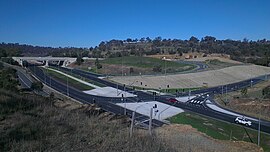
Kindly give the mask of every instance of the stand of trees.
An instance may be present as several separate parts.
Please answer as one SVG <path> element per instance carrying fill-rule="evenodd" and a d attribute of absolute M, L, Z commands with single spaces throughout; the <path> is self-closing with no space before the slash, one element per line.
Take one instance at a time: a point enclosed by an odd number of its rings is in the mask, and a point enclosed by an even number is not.
<path fill-rule="evenodd" d="M 19 84 L 17 77 L 16 70 L 12 69 L 13 68 L 8 68 L 4 67 L 2 63 L 0 61 L 0 88 L 4 90 L 8 90 L 17 91 L 18 89 L 18 87 L 17 87 Z"/>
<path fill-rule="evenodd" d="M 194 52 L 201 52 L 206 54 L 215 53 L 227 54 L 231 56 L 232 59 L 244 62 L 251 62 L 257 64 L 264 65 L 268 65 L 270 62 L 269 58 L 270 52 L 270 41 L 265 39 L 253 41 L 247 39 L 239 40 L 233 40 L 229 39 L 223 40 L 219 40 L 212 36 L 205 36 L 200 40 L 193 36 L 189 40 L 173 39 L 162 39 L 161 37 L 157 37 L 153 39 L 149 38 L 149 37 L 137 39 L 133 39 L 129 38 L 125 40 L 118 40 L 102 41 L 99 45 L 95 47 L 85 48 L 79 48 L 69 47 L 61 48 L 43 47 L 27 45 L 14 44 L 8 43 L 9 44 L 4 43 L 0 44 L 0 56 L 9 56 L 4 53 L 11 52 L 18 52 L 9 55 L 40 56 L 52 56 L 81 57 L 92 57 L 96 58 L 107 57 L 118 57 L 132 55 L 140 56 L 144 55 L 165 54 L 176 54 L 183 55 L 183 53 Z"/>

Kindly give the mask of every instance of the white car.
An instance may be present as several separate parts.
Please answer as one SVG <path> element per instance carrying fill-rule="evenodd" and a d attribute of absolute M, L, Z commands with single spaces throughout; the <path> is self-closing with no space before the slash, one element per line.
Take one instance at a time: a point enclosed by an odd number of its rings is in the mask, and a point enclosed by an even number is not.
<path fill-rule="evenodd" d="M 241 117 L 237 117 L 235 120 L 235 124 L 236 123 L 242 124 L 247 126 L 251 126 L 252 122 L 251 124 L 251 121 L 247 120 L 245 117 L 239 116 Z"/>

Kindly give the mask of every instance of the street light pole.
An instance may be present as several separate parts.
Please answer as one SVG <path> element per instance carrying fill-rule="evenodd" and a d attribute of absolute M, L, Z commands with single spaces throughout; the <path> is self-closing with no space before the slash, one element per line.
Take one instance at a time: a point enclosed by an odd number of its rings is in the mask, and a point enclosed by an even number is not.
<path fill-rule="evenodd" d="M 189 95 L 188 99 L 190 99 L 191 94 L 190 87 L 189 89 Z"/>
<path fill-rule="evenodd" d="M 125 102 L 124 105 L 124 115 L 126 115 L 126 103 L 125 99 L 124 98 L 124 94 L 122 92 L 122 102 Z"/>
<path fill-rule="evenodd" d="M 123 77 L 123 52 L 121 55 L 121 63 L 122 75 L 122 79 Z"/>
<path fill-rule="evenodd" d="M 68 84 L 69 86 L 68 81 L 68 76 L 67 78 L 67 96 L 69 96 L 69 89 Z"/>
<path fill-rule="evenodd" d="M 132 137 L 133 129 L 135 118 L 135 112 L 132 112 L 132 116 L 130 130 L 130 137 Z"/>
<path fill-rule="evenodd" d="M 226 98 L 225 99 L 227 105 L 227 84 L 226 86 Z"/>
<path fill-rule="evenodd" d="M 46 73 L 47 69 L 44 70 L 46 71 L 42 73 L 44 73 L 44 79 L 46 85 Z M 46 67 L 45 66 L 45 68 L 46 68 Z"/>
<path fill-rule="evenodd" d="M 167 69 L 166 64 L 166 57 L 165 60 L 165 77 L 166 75 L 166 67 Z"/>
<path fill-rule="evenodd" d="M 166 57 L 165 56 L 163 57 L 164 63 L 164 70 L 165 84 L 165 88 L 164 88 L 166 92 Z"/>
<path fill-rule="evenodd" d="M 260 146 L 260 131 L 261 123 L 260 125 L 261 122 L 260 117 L 262 116 L 259 116 L 259 121 L 258 134 L 258 146 Z"/>
<path fill-rule="evenodd" d="M 51 75 L 50 77 L 50 88 L 51 86 Z"/>
<path fill-rule="evenodd" d="M 149 127 L 149 134 L 152 135 L 152 118 L 153 112 L 153 108 L 150 109 L 150 114 Z"/>
<path fill-rule="evenodd" d="M 223 84 L 222 86 L 222 98 L 223 96 Z"/>
<path fill-rule="evenodd" d="M 125 95 L 124 96 L 125 108 L 125 116 L 126 114 L 126 93 L 125 89 L 126 87 L 124 83 L 124 91 Z"/>
<path fill-rule="evenodd" d="M 262 107 L 261 103 L 260 101 L 260 110 L 259 118 L 258 131 L 258 141 L 257 145 L 260 146 L 260 137 L 261 123 L 261 105 Z M 265 96 L 261 97 L 264 98 L 264 97 Z M 259 100 L 261 101 L 263 99 Z"/>

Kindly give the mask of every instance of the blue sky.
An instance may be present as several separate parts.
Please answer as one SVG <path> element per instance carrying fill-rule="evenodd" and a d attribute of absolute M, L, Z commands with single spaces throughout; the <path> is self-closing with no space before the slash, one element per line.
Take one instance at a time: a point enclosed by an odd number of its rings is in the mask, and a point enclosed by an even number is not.
<path fill-rule="evenodd" d="M 16 42 L 26 44 L 45 46 L 62 47 L 70 46 L 81 47 L 97 46 L 102 41 L 107 41 L 113 39 L 119 39 L 148 37 L 153 38 L 160 36 L 164 38 L 188 39 L 192 36 L 198 37 L 199 39 L 207 35 L 213 36 L 219 39 L 229 39 L 241 40 L 245 38 L 252 40 L 263 39 L 263 38 L 270 39 L 270 0 L 172 0 L 0 0 L 0 42 Z"/>

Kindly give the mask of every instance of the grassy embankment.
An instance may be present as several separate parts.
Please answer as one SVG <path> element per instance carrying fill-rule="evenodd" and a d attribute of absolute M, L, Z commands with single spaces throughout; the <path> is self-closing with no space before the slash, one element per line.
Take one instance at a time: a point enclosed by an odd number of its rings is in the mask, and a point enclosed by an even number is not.
<path fill-rule="evenodd" d="M 194 128 L 198 129 L 199 131 L 204 133 L 216 139 L 227 140 L 240 141 L 244 141 L 251 142 L 246 132 L 247 131 L 253 142 L 257 144 L 257 140 L 258 132 L 255 130 L 248 129 L 243 126 L 241 126 L 221 121 L 216 120 L 211 118 L 199 115 L 192 113 L 186 113 L 186 112 L 177 115 L 169 119 L 172 123 L 187 124 L 191 125 Z M 263 147 L 264 151 L 270 151 L 270 136 L 269 134 L 261 133 L 261 141 L 260 146 Z"/>
<path fill-rule="evenodd" d="M 48 98 L 28 93 L 19 92 L 10 88 L 15 88 L 17 83 L 13 83 L 13 81 L 5 81 L 5 85 L 1 85 L 0 94 L 0 151 L 101 151 L 135 151 L 145 152 L 152 151 L 167 151 L 171 152 L 176 151 L 227 151 L 241 151 L 246 148 L 246 144 L 241 146 L 230 143 L 224 143 L 202 135 L 196 132 L 178 131 L 181 130 L 186 130 L 186 126 L 181 126 L 173 127 L 167 126 L 165 129 L 161 128 L 150 137 L 146 131 L 135 129 L 133 137 L 129 138 L 128 133 L 129 129 L 128 127 L 129 121 L 125 118 L 113 115 L 100 111 L 96 111 L 95 105 L 82 105 L 72 102 L 65 98 L 55 99 L 52 93 Z M 16 80 L 13 76 L 14 71 L 4 71 L 0 70 L 0 79 L 12 78 L 8 80 Z M 252 149 L 257 147 L 251 144 Z M 5 77 L 10 73 L 9 77 Z M 11 85 L 15 87 L 7 87 Z"/>
<path fill-rule="evenodd" d="M 179 89 L 173 88 L 169 88 L 171 89 L 162 89 L 161 92 L 171 93 L 175 94 L 177 89 L 177 92 L 182 93 L 182 92 L 186 92 L 193 91 L 201 89 L 202 88 L 177 88 Z"/>
<path fill-rule="evenodd" d="M 94 89 L 93 87 L 83 84 L 80 82 L 73 79 L 69 78 L 68 77 L 64 75 L 49 69 L 43 69 L 43 71 L 52 77 L 61 82 L 66 83 L 68 82 L 69 85 L 74 87 L 80 90 L 89 90 Z"/>
<path fill-rule="evenodd" d="M 171 148 L 166 146 L 162 139 L 154 137 L 152 138 L 145 134 L 135 132 L 132 139 L 129 138 L 128 133 L 127 121 L 108 115 L 98 115 L 88 110 L 88 107 L 81 108 L 70 110 L 56 107 L 54 99 L 41 97 L 39 96 L 26 94 L 22 95 L 15 93 L 7 92 L 0 89 L 0 151 L 101 151 L 139 151 L 143 152 L 150 151 L 176 151 Z"/>
<path fill-rule="evenodd" d="M 165 61 L 166 63 L 166 73 L 174 73 L 186 71 L 196 68 L 196 66 L 191 64 L 185 64 L 172 61 L 166 61 L 159 59 L 148 57 L 130 56 L 126 56 L 124 57 L 108 58 L 104 60 L 99 61 L 102 66 L 102 68 L 97 70 L 95 65 L 94 64 L 95 61 L 89 62 L 87 64 L 92 67 L 91 71 L 94 72 L 105 74 L 117 75 L 121 75 L 122 73 L 122 63 L 123 65 L 123 73 L 126 73 L 126 75 L 131 75 L 148 74 L 161 74 L 165 72 Z M 159 70 L 153 71 L 154 66 L 155 67 L 159 67 Z M 84 66 L 86 65 L 82 65 L 81 68 L 85 70 L 88 68 Z M 130 68 L 133 68 L 133 72 L 130 72 Z"/>
<path fill-rule="evenodd" d="M 166 72 L 170 73 L 171 72 L 182 72 L 183 69 L 178 69 L 179 67 L 190 66 L 190 68 L 185 70 L 189 70 L 196 67 L 196 66 L 189 64 L 185 64 L 172 61 L 167 61 L 159 59 L 148 57 L 129 56 L 128 57 L 108 58 L 104 60 L 101 61 L 101 63 L 109 64 L 113 64 L 120 65 L 123 63 L 123 65 L 127 66 L 131 66 L 145 68 L 154 68 L 155 65 L 161 65 L 163 72 L 165 71 L 165 63 L 166 65 Z M 171 71 L 173 67 L 175 69 L 176 69 L 175 71 Z"/>
<path fill-rule="evenodd" d="M 229 92 L 228 94 L 218 95 L 215 96 L 215 100 L 222 106 L 226 108 L 232 109 L 232 110 L 252 116 L 270 121 L 270 112 L 269 114 L 270 106 L 270 99 L 265 97 L 266 98 L 263 98 L 262 91 L 264 88 L 270 85 L 270 81 L 268 80 L 269 81 L 264 81 L 257 84 L 251 87 L 247 87 L 246 93 L 243 93 L 243 90 L 233 91 L 235 92 Z M 226 99 L 228 100 L 227 104 L 225 104 Z"/>
<path fill-rule="evenodd" d="M 214 60 L 206 60 L 204 63 L 208 65 L 208 69 L 211 70 L 216 70 L 224 68 L 233 66 L 238 65 L 240 64 L 225 62 L 223 62 L 217 59 L 212 59 Z"/>
<path fill-rule="evenodd" d="M 65 71 L 60 69 L 56 67 L 49 67 L 51 68 L 62 72 L 72 76 L 76 78 L 80 79 L 84 81 L 92 84 L 100 87 L 106 87 L 106 85 L 100 83 L 89 79 L 87 79 L 81 76 L 74 73 Z"/>

